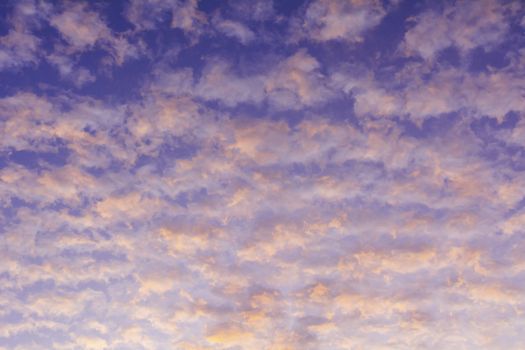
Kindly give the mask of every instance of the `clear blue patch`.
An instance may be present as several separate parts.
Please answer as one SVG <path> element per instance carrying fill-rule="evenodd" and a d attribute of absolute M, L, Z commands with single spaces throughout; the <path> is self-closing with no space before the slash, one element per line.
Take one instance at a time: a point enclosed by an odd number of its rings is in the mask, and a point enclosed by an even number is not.
<path fill-rule="evenodd" d="M 48 291 L 56 291 L 56 286 L 55 281 L 50 278 L 48 279 L 42 279 L 35 282 L 29 285 L 25 285 L 17 294 L 18 298 L 22 300 L 25 300 L 33 294 L 44 293 Z"/>
<path fill-rule="evenodd" d="M 235 39 L 226 37 L 221 39 L 219 37 L 213 40 L 219 44 L 215 47 L 217 55 L 227 58 L 228 62 L 232 63 L 232 71 L 242 77 L 248 77 L 260 74 L 264 74 L 274 69 L 281 62 L 284 57 L 290 56 L 296 53 L 298 47 L 292 46 L 276 47 L 275 42 L 254 41 L 248 45 L 243 45 Z"/>
<path fill-rule="evenodd" d="M 306 163 L 308 164 L 293 162 L 289 167 L 289 171 L 290 175 L 301 177 L 309 178 L 313 176 L 316 177 L 320 175 L 322 170 L 320 166 L 318 164 L 314 163 Z"/>
<path fill-rule="evenodd" d="M 188 205 L 192 203 L 197 203 L 205 201 L 208 199 L 208 194 L 207 189 L 203 187 L 203 188 L 198 189 L 190 191 L 184 191 L 179 193 L 173 198 L 166 198 L 167 201 L 185 208 L 188 208 Z"/>
<path fill-rule="evenodd" d="M 292 15 L 295 12 L 304 4 L 308 1 L 306 0 L 284 0 L 286 1 L 278 0 L 274 0 L 273 2 L 273 6 L 276 12 L 287 17 Z"/>
<path fill-rule="evenodd" d="M 127 258 L 125 254 L 117 252 L 115 252 L 107 250 L 97 250 L 90 253 L 90 255 L 98 262 L 110 262 L 114 261 L 123 262 L 127 261 Z"/>
<path fill-rule="evenodd" d="M 4 36 L 4 35 L 8 34 L 9 30 L 11 26 L 9 23 L 10 15 L 16 2 L 12 1 L 2 1 L 0 4 L 0 36 Z"/>
<path fill-rule="evenodd" d="M 96 136 L 97 132 L 97 130 L 92 127 L 93 126 L 88 125 L 86 126 L 82 129 L 82 130 L 88 134 L 92 136 Z"/>
<path fill-rule="evenodd" d="M 349 95 L 344 95 L 328 102 L 316 109 L 315 113 L 327 117 L 331 120 L 335 122 L 347 122 L 354 126 L 358 128 L 360 124 L 359 120 L 355 114 L 354 110 L 355 100 L 353 96 Z"/>
<path fill-rule="evenodd" d="M 140 155 L 137 159 L 133 167 L 137 169 L 151 164 L 155 164 L 157 160 L 155 157 L 147 155 Z"/>
<path fill-rule="evenodd" d="M 39 54 L 51 54 L 57 44 L 66 44 L 66 41 L 62 37 L 60 33 L 56 28 L 52 26 L 46 21 L 42 21 L 34 30 L 32 34 L 37 37 L 40 41 Z"/>
<path fill-rule="evenodd" d="M 267 103 L 263 102 L 259 104 L 245 103 L 241 103 L 233 107 L 229 107 L 221 106 L 216 102 L 212 103 L 209 106 L 219 111 L 226 111 L 234 118 L 241 118 L 258 119 L 275 116 L 276 121 L 282 119 L 278 117 L 277 113 L 271 113 Z M 208 101 L 204 104 L 208 106 Z"/>
<path fill-rule="evenodd" d="M 9 228 L 10 224 L 18 224 L 20 221 L 17 216 L 17 213 L 20 208 L 27 208 L 34 209 L 35 207 L 34 205 L 20 198 L 15 196 L 9 198 L 9 205 L 2 207 L 0 211 L 1 215 L 0 216 L 0 233 L 5 233 Z"/>
<path fill-rule="evenodd" d="M 185 208 L 187 208 L 187 207 L 189 203 L 189 197 L 188 192 L 180 192 L 175 198 L 174 202 Z"/>
<path fill-rule="evenodd" d="M 459 51 L 455 46 L 451 46 L 447 48 L 440 51 L 437 55 L 437 62 L 442 65 L 446 67 L 448 66 L 455 67 L 459 67 L 461 64 L 461 56 Z"/>
<path fill-rule="evenodd" d="M 102 14 L 104 21 L 108 26 L 112 30 L 118 33 L 120 32 L 124 32 L 133 28 L 133 26 L 123 15 L 123 14 L 128 3 L 127 1 L 118 1 L 96 0 L 90 0 L 88 3 L 95 11 Z"/>
<path fill-rule="evenodd" d="M 83 170 L 92 176 L 98 178 L 104 175 L 106 171 L 106 169 L 99 167 L 87 167 L 83 169 Z"/>
<path fill-rule="evenodd" d="M 198 149 L 198 146 L 192 144 L 186 143 L 184 141 L 173 138 L 173 139 L 161 145 L 159 153 L 159 158 L 164 159 L 172 159 L 170 160 L 179 159 L 189 159 L 193 157 L 196 153 Z"/>
<path fill-rule="evenodd" d="M 174 166 L 178 159 L 190 159 L 198 152 L 198 146 L 188 143 L 176 138 L 170 138 L 159 147 L 157 156 L 145 155 L 140 155 L 137 159 L 130 171 L 135 172 L 142 167 L 150 165 L 154 166 L 156 173 L 163 174 L 168 169 Z"/>
<path fill-rule="evenodd" d="M 93 48 L 81 53 L 78 57 L 77 61 L 80 66 L 86 68 L 92 72 L 96 72 L 101 66 L 103 60 L 110 58 L 109 54 L 107 51 L 100 48 Z"/>
<path fill-rule="evenodd" d="M 457 113 L 454 112 L 426 118 L 420 127 L 415 124 L 414 122 L 409 119 L 405 119 L 395 118 L 396 122 L 402 127 L 403 131 L 402 136 L 418 138 L 422 139 L 423 138 L 435 137 L 444 135 L 456 125 L 460 118 Z"/>
<path fill-rule="evenodd" d="M 31 65 L 15 69 L 0 71 L 0 97 L 4 97 L 14 95 L 20 91 L 33 92 L 39 95 L 52 91 L 54 86 L 62 86 L 63 84 L 56 68 L 44 61 L 42 61 L 37 65 Z"/>
<path fill-rule="evenodd" d="M 10 161 L 23 166 L 27 168 L 32 170 L 39 169 L 47 165 L 47 166 L 62 167 L 67 164 L 67 159 L 70 153 L 70 151 L 66 148 L 60 148 L 55 152 L 39 152 L 27 150 L 14 150 L 9 152 L 8 156 Z"/>
<path fill-rule="evenodd" d="M 189 48 L 182 49 L 177 55 L 167 62 L 169 67 L 175 70 L 182 68 L 190 68 L 193 70 L 194 78 L 197 80 L 201 75 L 202 70 L 206 63 L 205 56 L 207 52 L 205 48 L 202 43 L 198 43 L 198 44 Z"/>
<path fill-rule="evenodd" d="M 155 61 L 161 58 L 165 60 L 164 54 L 169 51 L 190 45 L 190 40 L 185 36 L 183 31 L 179 29 L 174 29 L 169 27 L 169 21 L 165 26 L 161 26 L 156 30 L 148 30 L 140 34 L 139 37 L 145 41 Z"/>
<path fill-rule="evenodd" d="M 8 156 L 5 154 L 0 154 L 0 169 L 2 169 L 7 166 L 8 162 Z"/>
<path fill-rule="evenodd" d="M 482 145 L 480 152 L 480 156 L 492 163 L 494 168 L 512 169 L 513 170 L 519 172 L 525 171 L 525 148 L 519 145 L 513 144 L 509 144 L 503 141 L 492 139 L 490 140 L 486 140 Z"/>
<path fill-rule="evenodd" d="M 297 127 L 301 121 L 305 119 L 306 115 L 304 110 L 284 110 L 280 111 L 275 111 L 271 113 L 271 119 L 276 120 L 281 120 L 286 121 L 289 127 L 293 129 Z"/>
<path fill-rule="evenodd" d="M 206 13 L 210 14 L 216 10 L 218 10 L 224 3 L 225 2 L 214 0 L 199 0 L 198 3 L 198 9 L 203 12 Z"/>
<path fill-rule="evenodd" d="M 424 1 L 413 1 L 403 1 L 385 16 L 379 25 L 373 28 L 364 35 L 364 42 L 362 46 L 359 50 L 362 56 L 360 60 L 367 56 L 371 58 L 378 57 L 378 53 L 384 56 L 389 56 L 395 53 L 404 36 L 405 32 L 408 28 L 407 21 L 408 18 L 417 14 L 423 9 Z"/>
<path fill-rule="evenodd" d="M 506 218 L 509 218 L 514 215 L 519 213 L 520 212 L 524 209 L 525 209 L 525 197 L 523 197 L 511 210 L 510 209 L 506 215 Z"/>
<path fill-rule="evenodd" d="M 0 315 L 0 322 L 5 323 L 9 323 L 7 324 L 14 323 L 20 323 L 24 321 L 23 314 L 22 314 L 18 312 L 14 311 L 11 310 L 9 313 L 3 314 Z"/>
<path fill-rule="evenodd" d="M 227 62 L 231 64 L 231 70 L 240 76 L 250 76 L 266 72 L 275 66 L 283 56 L 288 56 L 296 52 L 297 48 L 293 46 L 287 47 L 278 47 L 278 53 L 274 53 L 277 49 L 275 42 L 254 41 L 245 45 L 240 42 L 235 38 L 216 34 L 203 36 L 198 44 L 184 49 L 179 53 L 177 59 L 173 60 L 172 68 L 188 67 L 193 69 L 194 73 L 194 79 L 199 80 L 202 74 L 202 70 L 210 60 L 217 58 L 223 59 Z"/>
<path fill-rule="evenodd" d="M 150 61 L 144 58 L 133 60 L 128 60 L 120 66 L 115 65 L 109 66 L 104 73 L 100 73 L 96 75 L 96 80 L 85 85 L 77 90 L 78 92 L 107 102 L 114 103 L 125 102 L 138 99 L 140 96 L 140 91 L 151 69 Z M 99 61 L 109 57 L 105 51 L 101 50 L 87 53 L 82 56 L 81 61 L 85 66 L 91 66 L 90 70 L 94 73 L 102 69 L 102 63 Z"/>
<path fill-rule="evenodd" d="M 474 120 L 470 125 L 471 129 L 475 134 L 478 137 L 485 141 L 492 141 L 495 137 L 494 133 L 499 130 L 512 129 L 516 126 L 519 121 L 521 117 L 517 112 L 511 111 L 505 115 L 504 119 L 501 123 L 495 118 L 487 116 Z"/>
<path fill-rule="evenodd" d="M 323 67 L 332 67 L 342 63 L 352 66 L 356 69 L 363 71 L 369 69 L 373 71 L 375 76 L 378 81 L 385 82 L 393 81 L 392 76 L 409 62 L 415 59 L 400 57 L 397 49 L 404 36 L 405 32 L 408 27 L 407 20 L 408 18 L 417 14 L 422 10 L 423 1 L 404 1 L 396 9 L 386 15 L 380 24 L 363 35 L 364 40 L 360 43 L 351 43 L 341 40 L 332 40 L 320 43 L 309 42 L 303 43 L 316 58 L 322 63 Z"/>
<path fill-rule="evenodd" d="M 60 200 L 57 200 L 47 205 L 42 207 L 43 210 L 57 211 L 57 212 L 70 209 L 69 208 L 69 204 L 68 206 L 64 201 Z"/>
<path fill-rule="evenodd" d="M 486 51 L 483 47 L 478 47 L 470 52 L 469 56 L 470 58 L 469 71 L 475 73 L 488 72 L 492 69 L 500 69 L 505 67 L 510 64 L 510 59 L 506 56 L 507 50 L 503 47 L 496 48 L 490 51 Z"/>

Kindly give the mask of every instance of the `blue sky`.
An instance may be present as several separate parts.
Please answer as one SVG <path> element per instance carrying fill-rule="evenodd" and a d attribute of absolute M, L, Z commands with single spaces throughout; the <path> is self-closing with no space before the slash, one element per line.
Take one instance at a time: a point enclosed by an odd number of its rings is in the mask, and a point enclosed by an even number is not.
<path fill-rule="evenodd" d="M 525 349 L 525 110 L 525 7 L 521 1 L 415 1 L 405 0 L 205 1 L 189 0 L 67 1 L 7 0 L 0 7 L 0 349 L 142 349 L 223 350 L 366 349 Z"/>

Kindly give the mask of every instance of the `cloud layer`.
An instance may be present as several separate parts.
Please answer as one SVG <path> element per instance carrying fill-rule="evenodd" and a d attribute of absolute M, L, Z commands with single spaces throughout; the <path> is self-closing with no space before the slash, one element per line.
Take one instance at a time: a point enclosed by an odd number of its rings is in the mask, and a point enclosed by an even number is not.
<path fill-rule="evenodd" d="M 222 2 L 149 0 L 107 3 L 22 1 L 4 5 L 0 45 L 0 120 L 0 349 L 229 349 L 524 349 L 525 341 L 521 333 L 525 322 L 525 69 L 523 34 L 524 8 L 520 1 L 443 2 L 414 5 L 412 1 L 353 1 L 253 2 L 253 10 L 241 1 Z"/>

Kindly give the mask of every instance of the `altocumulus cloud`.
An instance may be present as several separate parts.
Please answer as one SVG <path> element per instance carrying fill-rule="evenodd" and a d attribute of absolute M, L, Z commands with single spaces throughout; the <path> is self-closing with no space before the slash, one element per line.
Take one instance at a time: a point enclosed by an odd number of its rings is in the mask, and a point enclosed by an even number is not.
<path fill-rule="evenodd" d="M 223 350 L 364 349 L 525 349 L 525 51 L 525 7 L 521 1 L 403 1 L 313 0 L 279 1 L 136 0 L 107 2 L 22 0 L 0 4 L 0 349 L 142 349 Z"/>

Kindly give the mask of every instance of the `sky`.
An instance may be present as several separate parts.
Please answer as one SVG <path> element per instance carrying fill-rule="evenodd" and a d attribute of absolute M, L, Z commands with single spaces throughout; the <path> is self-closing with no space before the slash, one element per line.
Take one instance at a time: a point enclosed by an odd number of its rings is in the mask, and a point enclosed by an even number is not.
<path fill-rule="evenodd" d="M 302 350 L 525 349 L 525 3 L 518 0 L 415 1 L 411 0 L 151 0 L 79 1 L 5 0 L 0 2 L 0 350 L 208 350 Z"/>

